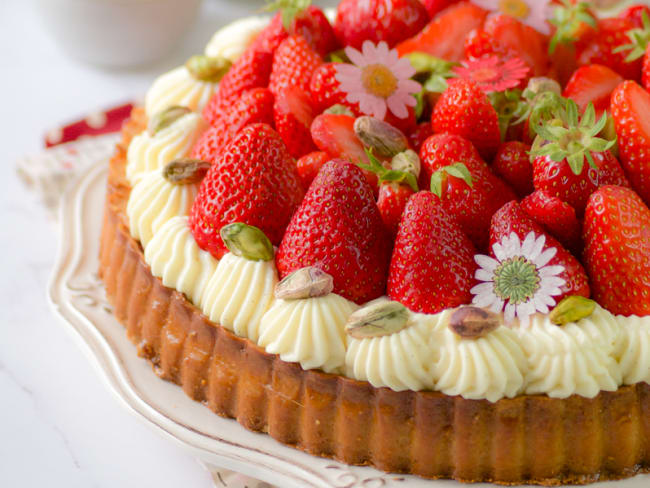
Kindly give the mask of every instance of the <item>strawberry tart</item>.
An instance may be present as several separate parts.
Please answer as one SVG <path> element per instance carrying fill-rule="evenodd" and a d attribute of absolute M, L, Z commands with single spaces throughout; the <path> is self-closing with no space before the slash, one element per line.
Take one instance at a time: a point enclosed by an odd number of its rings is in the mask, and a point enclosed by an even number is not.
<path fill-rule="evenodd" d="M 201 53 L 157 79 L 123 130 L 123 138 L 110 164 L 99 268 L 117 317 L 127 327 L 127 334 L 161 378 L 172 381 L 216 413 L 311 454 L 421 477 L 507 484 L 580 484 L 650 472 L 650 15 L 642 4 L 605 19 L 587 2 L 550 0 L 343 0 L 332 14 L 298 0 L 278 0 L 273 18 L 248 17 L 219 30 Z"/>

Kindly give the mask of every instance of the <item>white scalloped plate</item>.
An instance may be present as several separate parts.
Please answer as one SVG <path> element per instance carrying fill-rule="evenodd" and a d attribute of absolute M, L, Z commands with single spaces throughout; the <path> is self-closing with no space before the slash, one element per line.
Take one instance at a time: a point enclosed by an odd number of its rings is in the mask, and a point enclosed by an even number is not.
<path fill-rule="evenodd" d="M 49 297 L 52 308 L 78 341 L 109 387 L 132 412 L 191 451 L 207 466 L 231 469 L 284 488 L 455 488 L 461 485 L 453 481 L 430 481 L 411 476 L 391 475 L 366 467 L 356 467 L 312 456 L 280 444 L 267 435 L 250 432 L 234 421 L 217 416 L 204 406 L 188 398 L 178 386 L 158 378 L 147 361 L 137 356 L 135 348 L 126 336 L 124 327 L 112 316 L 110 304 L 106 300 L 103 286 L 97 275 L 99 244 L 105 193 L 107 162 L 101 161 L 85 170 L 63 199 L 60 211 L 61 239 L 58 256 L 49 285 Z M 650 474 L 621 481 L 597 484 L 598 488 L 647 488 L 650 484 Z M 481 484 L 473 486 L 485 488 L 492 485 Z"/>

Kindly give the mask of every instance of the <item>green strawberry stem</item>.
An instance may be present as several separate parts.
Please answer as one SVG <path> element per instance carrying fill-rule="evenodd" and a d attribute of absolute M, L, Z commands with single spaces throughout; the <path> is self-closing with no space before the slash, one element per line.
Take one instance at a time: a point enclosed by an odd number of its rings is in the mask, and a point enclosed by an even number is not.
<path fill-rule="evenodd" d="M 631 62 L 641 58 L 645 55 L 648 45 L 650 42 L 650 19 L 646 11 L 642 11 L 642 19 L 643 27 L 632 29 L 626 32 L 626 33 L 630 40 L 630 43 L 616 48 L 612 51 L 615 53 L 630 51 L 625 60 L 627 62 Z"/>
<path fill-rule="evenodd" d="M 582 173 L 585 158 L 593 168 L 598 169 L 593 159 L 592 152 L 602 152 L 608 150 L 614 146 L 615 140 L 609 141 L 598 136 L 607 123 L 607 114 L 603 114 L 600 120 L 596 122 L 594 105 L 590 103 L 581 118 L 578 107 L 575 101 L 568 99 L 564 110 L 553 110 L 554 117 L 553 121 L 533 126 L 538 135 L 531 150 L 531 158 L 546 156 L 557 162 L 561 162 L 566 159 L 572 171 L 577 175 Z"/>
<path fill-rule="evenodd" d="M 549 22 L 556 27 L 556 31 L 551 40 L 549 46 L 549 53 L 553 55 L 559 43 L 568 44 L 574 41 L 582 24 L 586 24 L 596 29 L 597 22 L 593 15 L 589 12 L 590 3 L 586 2 L 582 2 L 572 3 L 571 0 L 562 0 L 563 6 L 559 6 L 554 9 L 553 17 Z"/>
<path fill-rule="evenodd" d="M 423 80 L 423 92 L 440 93 L 444 92 L 447 88 L 447 79 L 458 77 L 452 69 L 460 64 L 432 56 L 423 52 L 412 52 L 406 56 L 417 73 L 419 79 Z"/>
<path fill-rule="evenodd" d="M 269 12 L 281 11 L 281 13 L 283 26 L 288 32 L 294 19 L 298 15 L 310 6 L 312 0 L 275 0 L 266 4 L 263 10 Z"/>
<path fill-rule="evenodd" d="M 470 172 L 465 164 L 461 163 L 454 163 L 454 164 L 446 166 L 440 169 L 433 174 L 431 180 L 431 192 L 438 196 L 439 198 L 443 199 L 447 192 L 448 176 L 452 176 L 460 179 L 466 183 L 471 189 L 473 186 L 473 179 Z"/>
<path fill-rule="evenodd" d="M 274 252 L 273 247 L 270 241 L 263 231 L 256 227 L 242 223 L 232 223 L 221 228 L 220 234 L 227 248 L 235 255 L 254 261 L 270 261 L 274 259 Z"/>
<path fill-rule="evenodd" d="M 387 169 L 381 164 L 373 154 L 372 150 L 365 149 L 366 154 L 371 164 L 357 163 L 360 168 L 370 171 L 378 175 L 380 183 L 389 182 L 402 183 L 408 185 L 414 192 L 418 192 L 417 176 L 410 171 L 394 169 Z"/>

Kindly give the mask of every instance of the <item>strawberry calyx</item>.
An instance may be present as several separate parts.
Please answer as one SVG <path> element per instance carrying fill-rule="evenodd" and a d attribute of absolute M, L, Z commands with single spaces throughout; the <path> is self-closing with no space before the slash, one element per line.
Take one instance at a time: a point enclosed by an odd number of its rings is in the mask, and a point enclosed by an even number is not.
<path fill-rule="evenodd" d="M 463 181 L 471 188 L 473 188 L 473 179 L 469 170 L 465 164 L 459 162 L 441 168 L 432 175 L 431 180 L 431 192 L 438 196 L 440 199 L 444 199 L 447 193 L 448 181 L 448 177 L 451 176 L 455 177 Z"/>
<path fill-rule="evenodd" d="M 191 56 L 186 62 L 185 66 L 190 73 L 195 79 L 206 82 L 214 83 L 219 82 L 228 71 L 233 63 L 230 60 L 224 57 L 213 57 L 201 54 Z"/>
<path fill-rule="evenodd" d="M 365 164 L 360 162 L 356 164 L 361 168 L 376 174 L 378 177 L 380 183 L 391 182 L 408 185 L 414 192 L 418 192 L 417 175 L 411 171 L 402 169 L 389 169 L 383 166 L 380 162 L 374 155 L 372 150 L 366 148 L 365 151 L 369 161 L 369 164 Z M 413 151 L 410 152 L 417 157 Z"/>
<path fill-rule="evenodd" d="M 647 12 L 643 10 L 642 15 L 642 27 L 628 30 L 626 34 L 630 40 L 630 43 L 625 45 L 620 46 L 613 50 L 613 53 L 617 53 L 629 51 L 629 53 L 625 60 L 627 62 L 631 62 L 641 58 L 645 55 L 647 48 L 650 43 L 650 18 Z"/>
<path fill-rule="evenodd" d="M 460 64 L 435 57 L 423 52 L 412 52 L 406 56 L 416 71 L 416 76 L 422 83 L 424 92 L 437 93 L 443 93 L 448 87 L 446 80 L 459 76 L 452 70 Z"/>
<path fill-rule="evenodd" d="M 262 230 L 254 226 L 239 222 L 224 225 L 220 231 L 220 235 L 229 251 L 233 254 L 252 261 L 270 261 L 274 259 L 274 251 L 271 242 Z"/>
<path fill-rule="evenodd" d="M 585 158 L 592 168 L 598 169 L 591 152 L 603 152 L 609 149 L 615 144 L 615 140 L 608 140 L 598 137 L 608 121 L 606 113 L 596 122 L 595 108 L 591 102 L 581 117 L 577 105 L 573 100 L 567 99 L 565 110 L 553 110 L 555 118 L 551 121 L 534 126 L 537 136 L 531 149 L 531 158 L 542 156 L 547 156 L 555 162 L 561 162 L 566 159 L 573 173 L 577 175 L 582 173 Z"/>
<path fill-rule="evenodd" d="M 509 127 L 520 124 L 527 119 L 526 115 L 530 113 L 530 106 L 527 100 L 522 97 L 522 91 L 518 89 L 513 89 L 500 92 L 492 92 L 487 95 L 498 116 L 499 127 L 502 141 L 504 140 Z"/>
<path fill-rule="evenodd" d="M 276 0 L 266 4 L 263 10 L 267 12 L 273 12 L 280 11 L 283 25 L 286 30 L 289 31 L 294 19 L 311 5 L 311 0 Z"/>
<path fill-rule="evenodd" d="M 551 40 L 549 46 L 549 53 L 554 54 L 558 44 L 568 44 L 576 40 L 582 24 L 586 24 L 596 29 L 597 24 L 596 20 L 589 10 L 590 4 L 584 1 L 573 3 L 569 0 L 561 0 L 562 5 L 555 8 L 553 14 L 553 18 L 548 21 L 556 27 L 556 31 Z"/>

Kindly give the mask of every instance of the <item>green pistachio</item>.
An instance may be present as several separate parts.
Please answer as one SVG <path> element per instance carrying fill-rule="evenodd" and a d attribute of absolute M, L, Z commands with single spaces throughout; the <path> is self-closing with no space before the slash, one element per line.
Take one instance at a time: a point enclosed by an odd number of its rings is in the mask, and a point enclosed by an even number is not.
<path fill-rule="evenodd" d="M 181 158 L 168 163 L 163 169 L 163 177 L 168 181 L 176 185 L 183 185 L 197 183 L 201 181 L 211 167 L 211 163 L 202 160 L 189 158 Z"/>
<path fill-rule="evenodd" d="M 453 332 L 463 338 L 474 339 L 482 337 L 497 329 L 500 324 L 500 318 L 494 313 L 484 309 L 471 306 L 466 306 L 458 309 L 453 312 L 450 318 L 449 327 Z"/>
<path fill-rule="evenodd" d="M 270 241 L 263 231 L 256 227 L 241 223 L 232 223 L 221 228 L 220 234 L 227 248 L 234 254 L 249 260 L 256 261 L 269 261 L 273 259 L 274 255 L 273 247 Z"/>
<path fill-rule="evenodd" d="M 148 130 L 152 137 L 162 130 L 170 126 L 175 122 L 187 114 L 192 113 L 189 108 L 181 106 L 171 106 L 153 115 L 149 121 Z"/>
<path fill-rule="evenodd" d="M 563 299 L 550 313 L 550 319 L 552 323 L 560 326 L 575 322 L 590 316 L 594 311 L 596 307 L 596 302 L 587 298 L 580 296 L 570 296 Z"/>
<path fill-rule="evenodd" d="M 397 302 L 378 302 L 358 310 L 349 316 L 345 329 L 347 334 L 354 338 L 360 339 L 387 336 L 399 332 L 408 326 L 409 314 L 407 307 Z"/>
<path fill-rule="evenodd" d="M 398 129 L 386 122 L 370 116 L 360 116 L 355 121 L 354 126 L 354 130 L 357 136 L 362 142 L 366 148 L 381 156 L 388 157 L 392 157 L 399 153 L 408 149 L 408 141 L 405 135 Z"/>
<path fill-rule="evenodd" d="M 220 81 L 223 76 L 227 73 L 230 68 L 232 63 L 229 59 L 221 57 L 212 57 L 200 54 L 192 56 L 188 59 L 185 65 L 194 78 L 201 81 L 215 83 Z"/>
<path fill-rule="evenodd" d="M 288 275 L 277 284 L 275 288 L 275 297 L 279 299 L 289 300 L 294 299 L 300 299 L 324 296 L 332 292 L 333 288 L 333 277 L 316 267 L 304 267 Z"/>

